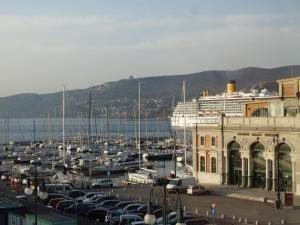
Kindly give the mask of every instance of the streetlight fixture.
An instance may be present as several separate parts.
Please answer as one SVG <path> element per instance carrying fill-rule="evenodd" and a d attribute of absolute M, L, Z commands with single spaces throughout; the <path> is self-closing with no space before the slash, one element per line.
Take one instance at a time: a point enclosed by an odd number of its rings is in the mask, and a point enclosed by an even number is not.
<path fill-rule="evenodd" d="M 163 224 L 166 225 L 167 225 L 167 198 L 170 193 L 172 193 L 173 192 L 168 192 L 167 194 L 166 187 L 166 183 L 164 180 L 164 186 L 163 184 L 164 191 L 162 192 L 163 191 L 159 188 L 157 188 L 158 192 L 156 195 L 158 202 L 159 202 L 161 195 L 163 198 Z M 154 195 L 154 190 L 155 188 L 153 187 L 150 192 L 149 199 L 148 207 L 148 211 L 144 218 L 144 222 L 147 224 L 151 225 L 155 224 L 156 220 L 156 216 L 153 214 L 152 209 L 152 202 L 155 196 Z M 183 212 L 181 198 L 178 191 L 174 191 L 177 197 L 176 203 L 177 213 L 177 221 L 176 225 L 186 225 L 183 218 Z"/>
<path fill-rule="evenodd" d="M 273 138 L 274 143 L 276 144 L 275 149 L 276 156 L 277 160 L 277 174 L 276 178 L 277 182 L 276 188 L 277 186 L 277 198 L 275 202 L 275 207 L 276 209 L 280 209 L 281 205 L 280 191 L 279 188 L 279 134 L 275 134 Z M 276 136 L 276 140 L 275 138 Z"/>
<path fill-rule="evenodd" d="M 37 223 L 38 207 L 37 202 L 39 196 L 41 200 L 42 199 L 46 199 L 48 196 L 48 192 L 47 194 L 46 189 L 44 179 L 42 179 L 42 183 L 40 187 L 39 188 L 38 179 L 38 172 L 36 168 L 36 164 L 34 164 L 34 179 L 32 183 L 34 185 L 32 189 L 30 178 L 30 173 L 32 169 L 32 168 L 29 169 L 28 174 L 27 182 L 26 186 L 24 190 L 24 193 L 29 196 L 33 194 L 34 194 L 35 210 L 35 225 L 39 225 Z"/>

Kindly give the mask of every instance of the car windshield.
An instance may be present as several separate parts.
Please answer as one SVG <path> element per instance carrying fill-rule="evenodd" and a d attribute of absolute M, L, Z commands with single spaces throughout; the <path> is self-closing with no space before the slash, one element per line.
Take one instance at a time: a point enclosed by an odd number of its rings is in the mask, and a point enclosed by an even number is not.
<path fill-rule="evenodd" d="M 182 181 L 180 180 L 171 180 L 170 183 L 172 185 L 177 185 Z"/>

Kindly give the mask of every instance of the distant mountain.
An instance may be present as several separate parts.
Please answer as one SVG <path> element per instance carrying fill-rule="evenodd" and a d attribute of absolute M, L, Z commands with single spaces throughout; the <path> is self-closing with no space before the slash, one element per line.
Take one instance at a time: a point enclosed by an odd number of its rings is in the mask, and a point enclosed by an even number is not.
<path fill-rule="evenodd" d="M 226 84 L 229 80 L 235 80 L 237 85 L 238 89 L 249 89 L 253 87 L 259 88 L 268 87 L 270 91 L 277 91 L 276 79 L 290 77 L 300 75 L 300 65 L 289 66 L 267 69 L 263 68 L 249 67 L 232 71 L 207 71 L 183 75 L 176 75 L 125 79 L 83 89 L 66 91 L 66 117 L 77 117 L 81 112 L 85 118 L 88 113 L 89 92 L 92 91 L 92 98 L 93 112 L 98 117 L 105 116 L 107 105 L 109 108 L 109 114 L 111 118 L 126 117 L 133 117 L 134 103 L 137 103 L 138 95 L 138 83 L 141 82 L 141 95 L 142 109 L 146 111 L 149 117 L 166 117 L 171 111 L 171 106 L 174 98 L 175 104 L 182 99 L 182 81 L 185 80 L 186 84 L 186 94 L 187 100 L 200 95 L 203 89 L 209 89 L 211 93 L 219 93 L 224 91 Z M 0 98 L 0 117 L 5 118 L 9 116 L 11 118 L 22 118 L 47 117 L 49 113 L 51 117 L 61 117 L 62 92 L 47 94 L 22 94 Z"/>

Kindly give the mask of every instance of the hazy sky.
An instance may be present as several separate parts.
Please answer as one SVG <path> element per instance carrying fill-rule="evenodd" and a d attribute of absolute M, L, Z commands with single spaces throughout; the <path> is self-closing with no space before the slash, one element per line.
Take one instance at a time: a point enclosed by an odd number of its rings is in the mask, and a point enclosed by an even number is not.
<path fill-rule="evenodd" d="M 0 76 L 1 80 L 0 97 L 25 92 L 47 93 L 61 90 L 62 84 L 66 84 L 67 89 L 83 88 L 129 77 L 131 75 L 138 77 L 189 73 L 214 69 L 237 69 L 248 66 L 273 67 L 295 64 L 300 64 L 300 0 L 292 0 L 168 0 L 8 0 L 0 0 Z"/>

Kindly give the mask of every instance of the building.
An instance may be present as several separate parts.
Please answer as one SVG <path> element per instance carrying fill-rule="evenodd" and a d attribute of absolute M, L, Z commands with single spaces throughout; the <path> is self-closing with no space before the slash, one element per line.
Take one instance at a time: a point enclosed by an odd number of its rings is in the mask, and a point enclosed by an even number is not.
<path fill-rule="evenodd" d="M 193 169 L 194 174 L 200 183 L 232 184 L 247 187 L 260 187 L 270 191 L 276 189 L 278 179 L 280 190 L 293 192 L 300 196 L 300 102 L 299 97 L 300 77 L 293 78 L 278 80 L 279 88 L 279 94 L 278 98 L 263 99 L 258 101 L 244 102 L 243 109 L 243 116 L 227 116 L 223 114 L 219 115 L 218 123 L 210 124 L 204 124 L 198 123 L 194 124 L 192 129 L 193 135 Z"/>

